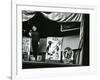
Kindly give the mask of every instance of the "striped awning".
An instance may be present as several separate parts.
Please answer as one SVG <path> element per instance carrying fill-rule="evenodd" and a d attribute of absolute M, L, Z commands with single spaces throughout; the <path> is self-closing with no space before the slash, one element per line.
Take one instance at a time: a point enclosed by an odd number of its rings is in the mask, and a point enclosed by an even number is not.
<path fill-rule="evenodd" d="M 62 22 L 81 22 L 82 20 L 82 14 L 80 13 L 76 13 L 62 12 L 39 12 L 43 14 L 43 16 L 53 21 Z M 28 11 L 24 10 L 22 12 L 22 21 L 27 21 L 32 18 L 36 15 L 36 11 L 30 11 L 26 10 Z"/>

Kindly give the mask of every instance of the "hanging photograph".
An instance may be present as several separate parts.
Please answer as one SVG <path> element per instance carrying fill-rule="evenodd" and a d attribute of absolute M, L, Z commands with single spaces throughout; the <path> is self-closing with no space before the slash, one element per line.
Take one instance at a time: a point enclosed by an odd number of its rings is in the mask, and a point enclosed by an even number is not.
<path fill-rule="evenodd" d="M 11 79 L 14 80 L 19 80 L 19 79 L 23 80 L 28 79 L 28 80 L 32 79 L 33 80 L 44 79 L 48 80 L 50 78 L 54 78 L 54 77 L 58 78 L 62 76 L 63 77 L 67 78 L 67 76 L 75 76 L 75 75 L 79 76 L 79 74 L 84 75 L 85 73 L 85 75 L 93 73 L 93 74 L 97 71 L 96 68 L 96 56 L 97 54 L 95 48 L 95 42 L 94 44 L 96 38 L 94 36 L 96 27 L 95 20 L 96 22 L 95 15 L 95 8 L 91 7 L 75 6 L 70 5 L 52 4 L 45 4 L 39 3 L 41 4 L 33 3 L 22 2 L 16 1 L 18 2 L 12 3 L 12 28 L 12 37 L 11 35 L 12 39 L 11 63 Z"/>

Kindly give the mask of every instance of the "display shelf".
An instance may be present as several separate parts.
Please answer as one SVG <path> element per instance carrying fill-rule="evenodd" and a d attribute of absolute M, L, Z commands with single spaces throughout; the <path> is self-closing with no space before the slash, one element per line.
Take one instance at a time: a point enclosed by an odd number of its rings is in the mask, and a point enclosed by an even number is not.
<path fill-rule="evenodd" d="M 24 69 L 35 68 L 46 68 L 50 67 L 48 68 L 53 67 L 67 67 L 78 66 L 82 66 L 78 64 L 70 64 L 60 63 L 56 63 L 50 62 L 52 63 L 48 62 L 44 62 L 34 61 L 24 61 L 22 62 L 23 64 L 22 68 Z"/>

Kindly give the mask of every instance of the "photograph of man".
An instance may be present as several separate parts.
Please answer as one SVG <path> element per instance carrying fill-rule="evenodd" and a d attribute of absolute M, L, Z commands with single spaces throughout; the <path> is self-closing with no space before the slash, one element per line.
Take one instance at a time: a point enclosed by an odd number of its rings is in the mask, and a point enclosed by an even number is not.
<path fill-rule="evenodd" d="M 67 64 L 73 64 L 73 54 L 74 56 L 72 49 L 70 47 L 66 47 L 64 50 L 64 57 L 63 62 Z"/>
<path fill-rule="evenodd" d="M 32 48 L 32 52 L 31 56 L 32 54 L 35 58 L 36 61 L 37 59 L 37 53 L 39 52 L 37 52 L 39 44 L 40 38 L 39 32 L 37 31 L 37 27 L 35 26 L 33 26 L 31 32 L 30 30 L 29 34 L 32 40 L 31 42 Z"/>

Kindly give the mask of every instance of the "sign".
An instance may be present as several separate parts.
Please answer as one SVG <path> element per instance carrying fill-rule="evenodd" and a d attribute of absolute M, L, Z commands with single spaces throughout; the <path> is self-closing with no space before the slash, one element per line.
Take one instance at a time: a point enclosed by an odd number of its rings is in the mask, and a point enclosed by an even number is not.
<path fill-rule="evenodd" d="M 61 58 L 61 50 L 62 38 L 60 37 L 48 37 L 47 40 L 46 55 L 46 60 L 60 60 Z"/>
<path fill-rule="evenodd" d="M 22 54 L 26 54 L 28 59 L 29 59 L 30 51 L 31 39 L 29 38 L 24 37 L 22 43 Z"/>

